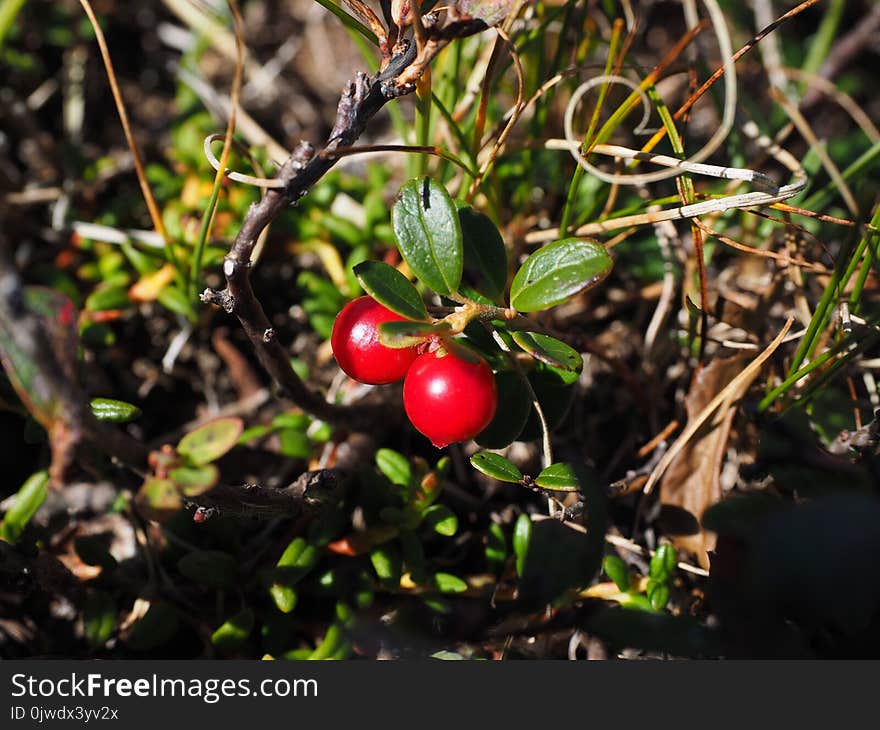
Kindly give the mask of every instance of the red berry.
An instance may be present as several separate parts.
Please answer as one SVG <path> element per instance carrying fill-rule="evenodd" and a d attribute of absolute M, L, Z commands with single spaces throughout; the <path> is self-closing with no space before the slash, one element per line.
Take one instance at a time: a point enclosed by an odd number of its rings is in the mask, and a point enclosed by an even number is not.
<path fill-rule="evenodd" d="M 331 338 L 331 344 L 334 355 L 341 369 L 354 380 L 369 384 L 387 384 L 401 379 L 417 356 L 415 348 L 390 348 L 379 343 L 377 326 L 384 322 L 406 320 L 367 296 L 362 296 L 348 303 L 335 318 Z"/>
<path fill-rule="evenodd" d="M 405 410 L 412 424 L 437 447 L 441 448 L 453 442 L 466 440 L 478 435 L 491 421 L 497 408 L 497 389 L 491 369 L 482 357 L 458 346 L 446 344 L 445 348 L 419 356 L 409 369 L 404 382 L 404 402 Z"/>

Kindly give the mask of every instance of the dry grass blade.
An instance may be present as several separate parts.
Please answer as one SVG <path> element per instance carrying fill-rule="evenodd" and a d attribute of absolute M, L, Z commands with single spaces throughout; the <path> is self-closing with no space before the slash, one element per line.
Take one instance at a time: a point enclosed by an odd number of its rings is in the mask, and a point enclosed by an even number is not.
<path fill-rule="evenodd" d="M 790 317 L 780 332 L 770 345 L 748 365 L 720 392 L 709 403 L 687 427 L 655 467 L 644 487 L 644 492 L 649 495 L 673 460 L 719 407 L 726 403 L 731 404 L 740 399 L 757 376 L 762 366 L 772 355 L 782 342 L 792 326 L 794 319 Z"/>
<path fill-rule="evenodd" d="M 97 20 L 89 0 L 79 0 L 87 15 L 95 33 L 106 71 L 114 100 L 128 145 L 132 154 L 136 173 L 149 213 L 155 229 L 161 236 L 164 241 L 168 241 L 167 231 L 162 220 L 161 214 L 145 175 L 141 158 L 135 142 L 124 103 L 120 91 L 104 34 Z"/>

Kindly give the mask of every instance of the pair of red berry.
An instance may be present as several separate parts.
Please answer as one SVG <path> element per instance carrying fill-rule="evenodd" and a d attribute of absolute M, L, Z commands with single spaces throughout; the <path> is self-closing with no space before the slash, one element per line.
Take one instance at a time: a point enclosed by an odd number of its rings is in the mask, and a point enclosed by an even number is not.
<path fill-rule="evenodd" d="M 378 325 L 385 322 L 406 320 L 367 296 L 363 296 L 348 303 L 335 319 L 331 339 L 333 353 L 341 369 L 353 379 L 369 384 L 388 384 L 404 377 L 404 408 L 412 424 L 438 448 L 477 436 L 491 421 L 497 408 L 497 389 L 491 369 L 482 357 L 451 341 L 444 341 L 437 347 L 421 353 L 418 347 L 389 348 L 379 342 Z"/>

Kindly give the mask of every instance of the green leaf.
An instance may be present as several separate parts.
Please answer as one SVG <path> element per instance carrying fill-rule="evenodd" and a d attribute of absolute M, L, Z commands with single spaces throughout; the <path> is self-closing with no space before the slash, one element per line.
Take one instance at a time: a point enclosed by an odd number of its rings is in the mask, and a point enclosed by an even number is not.
<path fill-rule="evenodd" d="M 49 476 L 47 471 L 38 471 L 28 478 L 17 493 L 12 505 L 6 513 L 0 525 L 0 538 L 13 543 L 19 539 L 26 526 L 43 503 L 48 495 Z"/>
<path fill-rule="evenodd" d="M 375 300 L 393 312 L 410 320 L 427 320 L 428 316 L 424 303 L 415 286 L 401 273 L 393 267 L 382 262 L 370 261 L 365 261 L 354 267 L 354 273 L 366 292 Z"/>
<path fill-rule="evenodd" d="M 426 510 L 423 517 L 425 524 L 439 534 L 449 537 L 453 536 L 457 532 L 458 524 L 457 516 L 446 506 L 437 504 L 439 505 L 433 505 Z"/>
<path fill-rule="evenodd" d="M 581 372 L 583 365 L 583 359 L 577 351 L 566 344 L 552 337 L 538 333 L 519 331 L 515 331 L 511 333 L 514 342 L 521 348 L 535 358 L 553 367 L 572 372 Z"/>
<path fill-rule="evenodd" d="M 377 576 L 386 586 L 390 590 L 395 590 L 399 588 L 400 580 L 402 573 L 402 558 L 399 552 L 394 545 L 387 543 L 373 548 L 370 552 L 370 559 Z"/>
<path fill-rule="evenodd" d="M 201 465 L 214 461 L 234 447 L 244 428 L 243 421 L 239 418 L 227 417 L 214 420 L 185 435 L 177 445 L 177 451 L 194 465 Z"/>
<path fill-rule="evenodd" d="M 115 632 L 117 624 L 117 608 L 112 596 L 107 591 L 93 590 L 87 593 L 82 612 L 84 633 L 86 639 L 92 648 L 102 648 Z"/>
<path fill-rule="evenodd" d="M 659 582 L 665 583 L 673 573 L 677 565 L 677 559 L 674 547 L 668 543 L 664 543 L 659 546 L 650 561 L 649 568 L 649 577 Z"/>
<path fill-rule="evenodd" d="M 141 487 L 136 498 L 136 504 L 147 519 L 163 522 L 170 518 L 182 508 L 182 503 L 180 495 L 175 483 L 168 479 L 149 478 Z"/>
<path fill-rule="evenodd" d="M 570 238 L 554 242 L 534 252 L 524 263 L 514 277 L 511 287 L 511 305 L 519 311 L 528 312 L 546 309 L 562 303 L 571 296 L 599 282 L 609 274 L 614 263 L 602 245 L 593 241 Z"/>
<path fill-rule="evenodd" d="M 273 572 L 273 582 L 269 590 L 277 608 L 284 613 L 288 613 L 293 610 L 297 602 L 298 594 L 296 588 L 297 583 L 310 572 L 317 562 L 319 557 L 319 550 L 300 536 L 291 541 L 279 559 Z"/>
<path fill-rule="evenodd" d="M 200 466 L 185 466 L 173 469 L 169 473 L 169 477 L 185 496 L 194 497 L 204 493 L 214 487 L 219 482 L 219 471 L 213 463 Z"/>
<path fill-rule="evenodd" d="M 497 454 L 485 451 L 474 454 L 470 460 L 472 465 L 481 472 L 500 481 L 514 483 L 522 482 L 523 476 L 519 469 L 507 459 Z"/>
<path fill-rule="evenodd" d="M 311 441 L 306 433 L 300 430 L 292 429 L 282 429 L 279 435 L 281 453 L 291 458 L 307 459 L 311 455 L 312 447 Z"/>
<path fill-rule="evenodd" d="M 377 465 L 380 470 L 393 484 L 403 487 L 409 487 L 411 478 L 411 467 L 409 461 L 400 453 L 391 449 L 386 448 L 382 448 L 376 451 L 375 460 Z"/>
<path fill-rule="evenodd" d="M 391 348 L 406 348 L 415 346 L 430 338 L 441 336 L 452 328 L 447 322 L 441 322 L 436 324 L 410 321 L 390 321 L 378 324 L 378 337 L 381 344 Z"/>
<path fill-rule="evenodd" d="M 401 188 L 392 210 L 392 225 L 401 254 L 417 277 L 425 284 L 439 294 L 450 295 L 455 293 L 460 283 L 463 266 L 462 232 L 456 207 L 446 190 L 440 183 L 426 177 L 411 180 Z"/>
<path fill-rule="evenodd" d="M 647 596 L 652 608 L 657 611 L 662 611 L 668 603 L 670 596 L 670 590 L 667 584 L 663 583 L 648 581 Z"/>
<path fill-rule="evenodd" d="M 524 576 L 526 560 L 531 540 L 532 530 L 533 524 L 529 515 L 524 513 L 519 516 L 514 526 L 513 539 L 513 549 L 516 560 L 516 571 L 518 576 Z"/>
<path fill-rule="evenodd" d="M 192 318 L 193 312 L 192 305 L 186 294 L 175 286 L 165 286 L 158 295 L 157 301 L 168 310 L 188 318 Z"/>
<path fill-rule="evenodd" d="M 464 580 L 457 576 L 451 574 L 440 572 L 433 575 L 433 581 L 438 590 L 444 593 L 461 593 L 467 591 L 468 585 Z"/>
<path fill-rule="evenodd" d="M 90 408 L 93 414 L 98 420 L 116 423 L 127 423 L 137 418 L 142 414 L 141 409 L 134 405 L 123 401 L 106 398 L 95 398 L 90 401 Z"/>
<path fill-rule="evenodd" d="M 540 472 L 535 481 L 536 485 L 544 489 L 555 491 L 569 492 L 578 491 L 580 487 L 576 473 L 570 464 L 562 463 L 557 463 L 549 466 Z"/>
<path fill-rule="evenodd" d="M 119 309 L 123 309 L 131 306 L 132 302 L 128 294 L 128 288 L 125 286 L 100 286 L 93 291 L 87 298 L 85 302 L 85 308 L 90 311 L 102 311 Z"/>
<path fill-rule="evenodd" d="M 507 446 L 519 437 L 529 418 L 532 405 L 530 396 L 518 373 L 507 370 L 496 373 L 495 379 L 498 395 L 498 403 L 495 415 L 490 423 L 475 439 L 480 446 L 487 449 L 500 449 Z"/>
<path fill-rule="evenodd" d="M 234 652 L 241 649 L 245 644 L 254 627 L 254 613 L 250 608 L 245 608 L 219 626 L 213 633 L 211 637 L 212 644 L 221 652 Z"/>
<path fill-rule="evenodd" d="M 607 555 L 603 561 L 603 568 L 605 572 L 612 580 L 621 592 L 627 592 L 632 586 L 632 577 L 629 569 L 626 563 L 617 555 Z"/>
<path fill-rule="evenodd" d="M 226 552 L 215 550 L 198 550 L 189 553 L 180 559 L 176 565 L 181 574 L 193 581 L 214 589 L 226 589 L 234 585 L 238 575 L 238 562 L 233 556 Z"/>
<path fill-rule="evenodd" d="M 463 255 L 464 267 L 479 274 L 481 281 L 481 288 L 490 298 L 495 299 L 503 293 L 506 287 L 508 272 L 507 252 L 502 238 L 496 226 L 488 216 L 469 207 L 460 207 L 458 211 L 463 240 Z"/>

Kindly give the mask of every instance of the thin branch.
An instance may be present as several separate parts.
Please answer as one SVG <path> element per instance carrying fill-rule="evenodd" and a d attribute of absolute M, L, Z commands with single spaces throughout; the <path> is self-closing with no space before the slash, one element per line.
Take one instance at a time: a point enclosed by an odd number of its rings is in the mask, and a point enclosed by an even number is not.
<path fill-rule="evenodd" d="M 372 77 L 360 72 L 345 88 L 338 105 L 336 119 L 330 136 L 321 152 L 308 142 L 301 142 L 278 171 L 276 179 L 284 181 L 284 186 L 269 188 L 263 199 L 251 206 L 223 265 L 227 286 L 222 292 L 207 290 L 202 294 L 202 301 L 218 304 L 238 318 L 261 363 L 275 381 L 301 408 L 323 420 L 359 426 L 374 421 L 375 410 L 368 406 L 343 407 L 327 402 L 322 395 L 306 386 L 292 369 L 288 352 L 280 342 L 252 288 L 250 280 L 251 259 L 257 239 L 265 228 L 334 166 L 338 158 L 332 153 L 338 149 L 351 147 L 363 132 L 371 119 L 390 101 L 415 90 L 415 83 L 438 51 L 453 39 L 483 31 L 486 26 L 480 21 L 468 21 L 427 28 L 428 40 L 419 53 L 412 42 L 400 41 L 396 53 L 379 73 Z"/>

